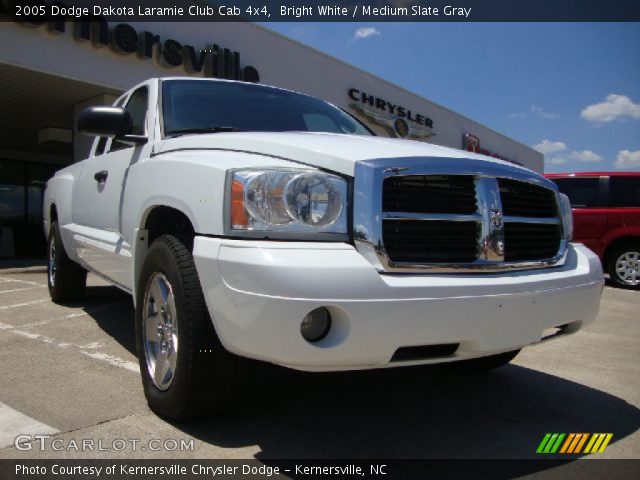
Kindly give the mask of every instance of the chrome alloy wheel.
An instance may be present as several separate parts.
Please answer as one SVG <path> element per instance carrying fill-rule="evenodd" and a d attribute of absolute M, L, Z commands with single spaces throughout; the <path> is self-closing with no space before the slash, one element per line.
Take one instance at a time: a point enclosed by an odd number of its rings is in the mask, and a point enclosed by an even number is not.
<path fill-rule="evenodd" d="M 630 251 L 624 253 L 617 258 L 615 266 L 616 272 L 620 279 L 623 283 L 632 286 L 640 285 L 640 252 L 634 251 Z"/>
<path fill-rule="evenodd" d="M 173 290 L 166 276 L 159 271 L 152 275 L 147 285 L 144 298 L 142 326 L 144 349 L 148 373 L 156 387 L 161 390 L 168 390 L 175 376 L 178 354 L 178 330 L 177 315 Z"/>
<path fill-rule="evenodd" d="M 52 287 L 55 286 L 55 280 L 57 267 L 56 262 L 56 252 L 55 237 L 51 234 L 49 241 L 49 250 L 48 271 L 49 283 Z"/>

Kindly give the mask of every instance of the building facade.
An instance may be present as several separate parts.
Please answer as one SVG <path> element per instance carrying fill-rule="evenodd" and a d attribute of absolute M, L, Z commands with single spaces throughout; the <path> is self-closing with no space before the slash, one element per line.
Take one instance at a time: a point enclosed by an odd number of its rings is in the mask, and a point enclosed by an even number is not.
<path fill-rule="evenodd" d="M 378 134 L 422 141 L 496 156 L 542 172 L 543 156 L 530 148 L 471 120 L 382 79 L 255 24 L 247 23 L 173 23 L 57 22 L 34 24 L 4 20 L 0 25 L 0 75 L 2 87 L 0 91 L 0 197 L 0 257 L 28 257 L 44 255 L 44 239 L 41 229 L 41 206 L 44 183 L 58 169 L 85 157 L 92 139 L 76 135 L 74 126 L 78 113 L 87 106 L 112 103 L 121 92 L 150 77 L 186 75 L 236 79 L 278 86 L 320 97 L 353 113 Z"/>

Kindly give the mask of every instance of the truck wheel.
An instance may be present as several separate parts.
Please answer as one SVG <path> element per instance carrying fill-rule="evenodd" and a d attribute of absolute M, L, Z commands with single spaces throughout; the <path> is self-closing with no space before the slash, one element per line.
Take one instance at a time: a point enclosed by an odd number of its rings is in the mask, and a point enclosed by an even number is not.
<path fill-rule="evenodd" d="M 226 408 L 238 373 L 239 358 L 226 351 L 219 341 L 213 328 L 191 252 L 173 235 L 163 235 L 154 241 L 149 250 L 143 264 L 138 285 L 136 307 L 136 342 L 144 392 L 150 408 L 162 417 L 178 420 L 190 418 L 204 413 L 205 409 L 210 412 L 220 412 Z"/>
<path fill-rule="evenodd" d="M 53 221 L 51 227 L 48 243 L 47 256 L 47 270 L 48 288 L 51 299 L 57 303 L 78 300 L 83 296 L 85 288 L 87 272 L 78 264 L 69 258 L 64 248 L 61 237 L 59 225 L 57 221 Z"/>
<path fill-rule="evenodd" d="M 474 359 L 465 360 L 444 364 L 448 367 L 461 373 L 478 373 L 498 368 L 507 364 L 517 356 L 521 349 L 511 351 L 485 357 Z"/>
<path fill-rule="evenodd" d="M 608 264 L 608 272 L 613 283 L 617 286 L 630 289 L 640 289 L 640 244 L 629 243 L 616 248 L 610 253 Z"/>

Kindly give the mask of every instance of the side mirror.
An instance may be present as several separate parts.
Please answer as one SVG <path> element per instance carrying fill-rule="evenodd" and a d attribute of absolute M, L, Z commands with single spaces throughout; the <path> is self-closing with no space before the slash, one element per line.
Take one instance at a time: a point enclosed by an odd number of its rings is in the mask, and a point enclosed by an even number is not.
<path fill-rule="evenodd" d="M 85 135 L 96 136 L 115 137 L 130 134 L 132 127 L 132 119 L 130 114 L 125 108 L 117 107 L 96 106 L 87 108 L 81 112 L 78 118 L 77 125 L 78 132 Z"/>
<path fill-rule="evenodd" d="M 85 135 L 94 136 L 115 137 L 118 141 L 132 145 L 137 145 L 145 143 L 148 139 L 144 136 L 136 135 L 131 135 L 132 125 L 132 119 L 129 111 L 121 107 L 98 106 L 94 106 L 85 109 L 80 113 L 77 123 L 77 128 L 78 132 Z"/>

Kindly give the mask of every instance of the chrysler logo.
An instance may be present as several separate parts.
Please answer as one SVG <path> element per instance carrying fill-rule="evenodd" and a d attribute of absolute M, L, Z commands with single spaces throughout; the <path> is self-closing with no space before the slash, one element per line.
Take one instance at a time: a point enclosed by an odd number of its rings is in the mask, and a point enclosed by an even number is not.
<path fill-rule="evenodd" d="M 433 128 L 433 120 L 425 115 L 418 113 L 411 109 L 351 87 L 348 92 L 349 98 L 356 102 L 348 104 L 350 108 L 359 116 L 366 121 L 381 127 L 392 137 L 419 140 L 425 140 L 435 135 Z"/>
<path fill-rule="evenodd" d="M 384 111 L 379 110 L 356 103 L 352 103 L 348 105 L 358 116 L 367 121 L 383 128 L 391 137 L 412 139 L 417 140 L 425 140 L 436 135 L 431 128 L 416 122 L 408 122 L 406 118 L 399 117 Z"/>
<path fill-rule="evenodd" d="M 502 214 L 501 210 L 497 209 L 492 209 L 490 212 L 490 218 L 491 224 L 495 227 L 500 227 L 502 223 Z"/>
<path fill-rule="evenodd" d="M 395 131 L 398 136 L 403 138 L 408 136 L 409 134 L 409 126 L 405 120 L 401 118 L 397 118 L 394 123 L 394 127 Z"/>

